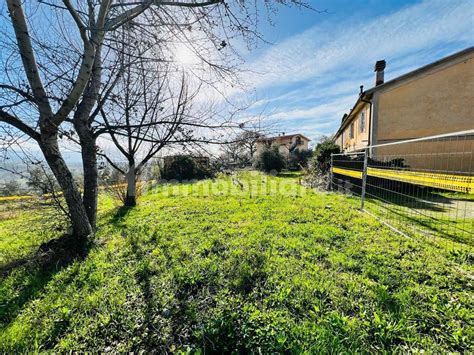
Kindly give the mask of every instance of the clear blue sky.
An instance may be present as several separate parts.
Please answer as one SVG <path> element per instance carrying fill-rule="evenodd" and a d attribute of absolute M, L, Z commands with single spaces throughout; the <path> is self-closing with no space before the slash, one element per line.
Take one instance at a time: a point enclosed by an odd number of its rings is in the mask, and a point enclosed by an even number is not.
<path fill-rule="evenodd" d="M 262 23 L 261 30 L 272 45 L 262 45 L 247 55 L 248 66 L 260 73 L 249 75 L 247 79 L 256 89 L 257 102 L 252 108 L 252 113 L 264 112 L 269 121 L 273 122 L 281 132 L 291 133 L 300 132 L 306 134 L 311 138 L 316 138 L 322 134 L 332 134 L 339 125 L 342 115 L 350 109 L 357 98 L 360 84 L 369 89 L 373 84 L 374 78 L 373 67 L 376 60 L 383 59 L 387 60 L 386 79 L 390 79 L 470 46 L 474 45 L 474 0 L 389 1 L 375 0 L 362 1 L 314 0 L 310 4 L 315 8 L 328 11 L 320 14 L 309 11 L 303 11 L 293 8 L 283 8 L 274 18 L 275 26 Z"/>

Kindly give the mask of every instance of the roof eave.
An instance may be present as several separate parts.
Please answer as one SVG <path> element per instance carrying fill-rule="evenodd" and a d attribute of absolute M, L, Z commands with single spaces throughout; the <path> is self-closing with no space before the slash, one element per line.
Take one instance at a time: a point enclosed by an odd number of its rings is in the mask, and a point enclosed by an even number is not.
<path fill-rule="evenodd" d="M 365 91 L 366 93 L 371 94 L 379 90 L 384 89 L 398 83 L 424 73 L 426 71 L 437 67 L 467 55 L 468 57 L 469 55 L 474 56 L 474 46 L 470 47 L 465 49 L 426 65 L 404 74 L 377 86 L 371 88 Z"/>
<path fill-rule="evenodd" d="M 359 96 L 356 102 L 349 113 L 341 124 L 339 128 L 335 134 L 333 139 L 336 139 L 339 135 L 349 124 L 353 119 L 354 117 L 354 112 L 358 112 L 357 107 L 362 103 L 369 103 L 372 98 L 372 93 L 368 93 L 367 91 L 363 91 Z"/>

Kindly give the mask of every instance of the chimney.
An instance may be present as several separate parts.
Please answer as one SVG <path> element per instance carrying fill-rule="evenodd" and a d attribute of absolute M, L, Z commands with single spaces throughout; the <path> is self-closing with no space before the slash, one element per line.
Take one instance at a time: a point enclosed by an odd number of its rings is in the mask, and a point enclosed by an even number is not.
<path fill-rule="evenodd" d="M 380 85 L 384 83 L 384 70 L 386 66 L 386 61 L 384 60 L 380 60 L 376 62 L 374 71 L 376 72 L 376 76 L 375 85 L 376 86 Z"/>

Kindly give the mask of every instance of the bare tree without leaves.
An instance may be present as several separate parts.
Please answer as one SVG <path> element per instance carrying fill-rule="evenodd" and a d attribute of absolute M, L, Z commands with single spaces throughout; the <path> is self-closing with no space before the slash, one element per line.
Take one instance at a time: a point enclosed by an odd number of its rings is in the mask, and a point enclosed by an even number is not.
<path fill-rule="evenodd" d="M 101 108 L 108 98 L 106 87 L 112 88 L 123 73 L 123 68 L 115 66 L 107 67 L 107 63 L 114 61 L 114 57 L 107 57 L 116 44 L 113 34 L 122 26 L 132 21 L 140 27 L 141 34 L 160 45 L 157 33 L 184 33 L 183 28 L 197 28 L 219 49 L 226 48 L 236 34 L 252 39 L 260 37 L 255 30 L 258 6 L 253 2 L 242 1 L 229 4 L 221 0 L 185 0 L 181 1 L 147 0 L 130 2 L 107 0 L 89 0 L 85 1 L 59 0 L 32 2 L 24 2 L 20 0 L 6 0 L 6 8 L 2 6 L 0 16 L 9 18 L 10 27 L 0 29 L 1 64 L 4 72 L 0 81 L 0 125 L 13 136 L 25 136 L 35 142 L 62 189 L 69 213 L 77 246 L 81 246 L 94 231 L 97 215 L 98 178 L 97 161 L 97 128 L 95 124 Z M 60 140 L 63 135 L 74 136 L 80 145 L 84 175 L 84 192 L 80 191 L 62 154 Z M 265 7 L 273 7 L 274 3 L 305 5 L 296 0 L 284 1 L 264 1 Z M 147 55 L 138 51 L 137 60 Z"/>
<path fill-rule="evenodd" d="M 252 159 L 256 151 L 256 141 L 261 134 L 259 131 L 254 131 L 246 130 L 238 133 L 233 142 L 223 146 L 221 158 L 229 165 L 228 168 L 232 166 L 237 167 L 243 167 L 250 166 L 252 162 Z"/>
<path fill-rule="evenodd" d="M 126 160 L 126 168 L 113 156 L 104 152 L 98 152 L 115 169 L 126 176 L 127 186 L 124 202 L 125 206 L 134 206 L 136 202 L 137 188 L 136 184 L 137 179 L 145 165 L 164 148 L 174 144 L 192 141 L 192 134 L 188 131 L 189 125 L 198 125 L 200 121 L 190 116 L 190 107 L 193 96 L 189 94 L 187 84 L 183 76 L 179 86 L 169 82 L 167 76 L 167 71 L 164 67 L 162 72 L 145 67 L 142 62 L 138 67 L 129 67 L 126 73 L 117 85 L 108 105 L 105 105 L 101 111 L 104 127 L 101 131 L 107 133 L 122 157 Z M 176 86 L 176 94 L 172 88 Z"/>
<path fill-rule="evenodd" d="M 146 48 L 149 44 L 147 40 L 136 39 L 136 26 L 129 24 L 123 27 L 117 37 L 121 40 L 122 45 L 116 53 L 118 67 L 124 72 L 109 91 L 107 102 L 101 106 L 96 134 L 107 134 L 122 158 L 126 160 L 126 164 L 122 164 L 116 157 L 102 150 L 97 153 L 126 178 L 127 186 L 123 200 L 126 206 L 136 205 L 137 187 L 137 179 L 148 162 L 165 148 L 170 148 L 197 143 L 204 144 L 222 144 L 225 140 L 215 137 L 219 130 L 239 129 L 239 124 L 233 122 L 233 115 L 220 116 L 207 101 L 201 101 L 199 105 L 194 102 L 208 76 L 193 72 L 194 85 L 186 78 L 189 73 L 177 63 L 154 57 L 150 58 L 141 58 L 137 61 L 136 48 Z M 136 42 L 134 47 L 123 45 L 132 41 Z M 193 62 L 202 62 L 198 57 L 193 55 Z M 218 67 L 223 70 L 231 70 L 222 66 Z M 162 50 L 161 56 L 166 57 Z M 201 44 L 196 40 L 195 45 Z M 212 73 L 217 69 L 213 68 Z"/>

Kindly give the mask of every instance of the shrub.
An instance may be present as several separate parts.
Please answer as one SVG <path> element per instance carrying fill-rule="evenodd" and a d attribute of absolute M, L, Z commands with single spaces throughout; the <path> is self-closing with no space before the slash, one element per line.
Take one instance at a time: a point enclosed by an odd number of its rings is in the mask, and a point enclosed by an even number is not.
<path fill-rule="evenodd" d="M 53 174 L 47 169 L 44 166 L 40 165 L 29 170 L 26 183 L 29 188 L 39 195 L 52 194 L 60 190 L 59 184 L 57 182 Z"/>
<path fill-rule="evenodd" d="M 313 158 L 309 161 L 308 166 L 304 168 L 304 176 L 303 183 L 307 186 L 324 190 L 331 189 L 331 184 L 328 173 L 330 168 L 331 154 L 337 154 L 341 152 L 340 147 L 336 144 L 328 137 L 322 137 L 320 141 L 316 146 L 313 154 Z"/>
<path fill-rule="evenodd" d="M 313 156 L 314 156 L 313 161 L 314 168 L 318 171 L 323 174 L 328 172 L 330 167 L 331 154 L 338 154 L 341 152 L 340 148 L 332 139 L 327 137 L 323 137 L 316 147 Z"/>
<path fill-rule="evenodd" d="M 177 181 L 196 179 L 201 179 L 209 177 L 213 175 L 210 168 L 199 162 L 194 158 L 190 156 L 186 155 L 178 155 L 172 157 L 169 162 L 164 164 L 161 173 L 161 178 L 168 180 L 179 180 Z"/>
<path fill-rule="evenodd" d="M 266 172 L 269 172 L 273 170 L 279 172 L 286 167 L 286 159 L 280 152 L 278 146 L 274 145 L 270 147 L 265 147 L 256 158 L 254 163 L 254 167 L 258 170 Z"/>
<path fill-rule="evenodd" d="M 313 154 L 312 150 L 309 149 L 305 150 L 301 150 L 297 149 L 290 154 L 289 164 L 290 168 L 296 170 L 300 170 L 303 168 L 307 167 L 309 159 L 311 158 Z"/>
<path fill-rule="evenodd" d="M 21 184 L 16 180 L 12 180 L 5 182 L 3 186 L 0 190 L 0 195 L 3 196 L 12 196 L 19 195 L 21 190 Z"/>
<path fill-rule="evenodd" d="M 69 216 L 69 212 L 65 203 L 63 195 L 59 184 L 51 171 L 41 164 L 30 169 L 29 168 L 26 184 L 30 190 L 41 197 L 41 206 L 53 206 L 55 214 L 51 215 L 58 221 L 60 221 L 59 225 L 68 223 L 64 219 L 65 216 Z M 74 179 L 78 179 L 76 175 Z"/>

